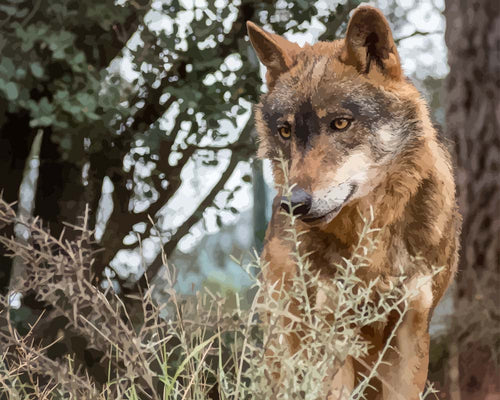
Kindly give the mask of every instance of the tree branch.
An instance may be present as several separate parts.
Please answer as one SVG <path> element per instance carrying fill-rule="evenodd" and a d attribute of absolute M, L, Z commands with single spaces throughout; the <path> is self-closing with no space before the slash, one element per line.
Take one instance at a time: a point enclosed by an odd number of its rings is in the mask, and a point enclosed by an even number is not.
<path fill-rule="evenodd" d="M 250 145 L 251 137 L 250 133 L 254 128 L 253 119 L 250 119 L 243 129 L 240 135 L 241 143 L 235 143 L 235 149 L 232 150 L 231 158 L 228 166 L 217 183 L 207 195 L 192 214 L 176 231 L 166 244 L 163 246 L 162 250 L 168 257 L 176 247 L 180 239 L 188 233 L 192 226 L 203 218 L 203 211 L 210 206 L 211 206 L 217 194 L 223 189 L 225 184 L 231 176 L 239 161 L 246 159 L 253 150 Z M 152 263 L 143 275 L 137 282 L 135 286 L 135 290 L 142 290 L 146 288 L 148 283 L 154 278 L 163 265 L 161 252 Z M 235 152 L 236 145 L 241 145 L 241 149 L 247 150 L 247 152 Z"/>
<path fill-rule="evenodd" d="M 122 245 L 122 240 L 116 232 L 129 232 L 134 225 L 145 220 L 148 215 L 154 216 L 177 190 L 182 182 L 179 178 L 181 170 L 197 149 L 194 145 L 183 151 L 183 155 L 177 166 L 171 167 L 168 163 L 168 156 L 171 152 L 175 140 L 169 140 L 160 149 L 160 159 L 167 163 L 162 169 L 160 165 L 158 169 L 166 174 L 169 184 L 166 190 L 161 192 L 159 199 L 143 213 L 135 214 L 127 213 L 123 207 L 115 207 L 121 202 L 128 201 L 130 194 L 125 190 L 118 190 L 116 183 L 113 198 L 115 206 L 108 221 L 108 225 L 101 242 L 105 250 L 100 255 L 99 264 L 106 267 Z M 185 54 L 181 54 L 156 89 L 151 89 L 145 98 L 137 96 L 131 105 L 138 101 L 143 100 L 146 105 L 137 112 L 131 125 L 122 135 L 125 139 L 133 137 L 134 133 L 149 126 L 160 118 L 171 105 L 178 99 L 172 94 L 164 104 L 160 106 L 159 101 L 170 81 L 173 76 L 183 77 L 186 73 L 187 60 Z M 244 35 L 246 31 L 245 22 L 253 17 L 254 13 L 253 4 L 244 4 L 239 7 L 238 15 L 224 41 L 218 48 L 218 57 L 223 59 L 238 49 L 238 42 Z M 173 132 L 177 131 L 176 127 L 180 126 L 182 116 L 178 115 Z M 208 73 L 211 68 L 207 68 L 199 74 Z M 111 229 L 112 224 L 120 226 L 115 229 Z M 123 185 L 127 182 L 124 178 L 120 178 Z M 234 151 L 240 145 L 235 145 Z M 164 150 L 166 144 L 168 149 Z M 115 175 L 120 173 L 114 171 Z M 124 171 L 121 175 L 126 175 Z"/>
<path fill-rule="evenodd" d="M 347 18 L 350 12 L 358 6 L 361 2 L 358 0 L 348 0 L 345 4 L 341 4 L 337 7 L 336 12 L 332 21 L 330 21 L 331 16 L 325 25 L 326 25 L 326 31 L 320 36 L 318 40 L 322 41 L 333 40 L 337 39 L 337 32 L 340 27 L 343 23 L 347 21 Z"/>
<path fill-rule="evenodd" d="M 243 150 L 248 150 L 253 147 L 247 142 L 241 142 L 237 141 L 237 142 L 230 143 L 226 145 L 220 146 L 208 146 L 188 145 L 188 148 L 192 148 L 196 151 L 202 151 L 204 150 L 209 151 L 213 151 L 215 152 L 223 150 L 229 150 L 236 151 Z"/>
<path fill-rule="evenodd" d="M 186 73 L 186 67 L 190 62 L 186 54 L 181 54 L 173 64 L 166 76 L 162 79 L 158 87 L 150 90 L 146 98 L 136 98 L 134 101 L 144 100 L 146 105 L 134 115 L 134 121 L 129 130 L 138 131 L 142 123 L 148 126 L 160 118 L 166 110 L 177 98 L 171 96 L 167 101 L 167 105 L 159 105 L 159 99 L 164 93 L 166 88 L 171 84 L 170 77 L 179 76 L 182 80 Z M 239 8 L 238 15 L 224 41 L 217 48 L 217 57 L 223 60 L 229 55 L 238 50 L 238 42 L 246 33 L 246 21 L 252 19 L 255 11 L 253 5 L 249 4 L 242 4 Z M 200 77 L 212 70 L 211 66 L 197 72 Z"/>
<path fill-rule="evenodd" d="M 164 191 L 158 190 L 159 198 L 144 211 L 139 213 L 132 213 L 128 208 L 128 202 L 130 197 L 130 193 L 126 188 L 126 180 L 132 178 L 131 174 L 123 172 L 123 176 L 112 179 L 115 187 L 113 193 L 113 201 L 114 207 L 104 234 L 101 240 L 101 245 L 104 250 L 99 256 L 99 264 L 102 271 L 111 261 L 122 247 L 123 241 L 123 236 L 118 233 L 130 232 L 135 224 L 146 221 L 148 215 L 155 216 L 158 212 L 168 201 L 178 189 L 182 183 L 180 179 L 175 179 L 180 176 L 180 172 L 192 156 L 196 149 L 187 148 L 183 154 L 177 165 L 173 167 L 168 165 L 168 159 L 166 163 L 169 168 L 165 168 L 172 177 L 168 180 L 169 184 Z"/>
<path fill-rule="evenodd" d="M 442 34 L 445 32 L 441 31 L 436 31 L 428 32 L 420 31 L 416 30 L 416 31 L 409 35 L 400 37 L 396 39 L 395 40 L 396 44 L 399 44 L 399 42 L 416 36 L 426 36 L 436 34 Z"/>
<path fill-rule="evenodd" d="M 162 258 L 162 253 L 171 254 L 176 247 L 180 239 L 186 235 L 195 223 L 201 220 L 203 216 L 203 211 L 212 204 L 217 194 L 222 190 L 234 171 L 237 165 L 242 160 L 233 152 L 228 166 L 217 183 L 199 205 L 193 214 L 177 229 L 175 233 L 163 247 L 162 252 L 159 254 L 136 284 L 137 289 L 144 290 L 149 282 L 155 277 L 163 265 Z"/>

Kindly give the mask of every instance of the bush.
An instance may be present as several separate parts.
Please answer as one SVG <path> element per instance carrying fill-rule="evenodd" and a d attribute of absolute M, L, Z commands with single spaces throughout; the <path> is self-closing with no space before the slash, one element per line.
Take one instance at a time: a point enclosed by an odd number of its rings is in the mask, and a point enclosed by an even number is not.
<path fill-rule="evenodd" d="M 289 240 L 293 243 L 297 274 L 289 285 L 272 284 L 259 278 L 266 268 L 256 255 L 253 262 L 243 267 L 255 278 L 256 293 L 251 307 L 244 309 L 240 306 L 241 294 L 234 294 L 236 307 L 228 306 L 228 298 L 205 291 L 192 296 L 180 296 L 175 289 L 175 269 L 164 260 L 168 299 L 159 306 L 152 299 L 153 286 L 137 297 L 114 292 L 112 281 L 103 289 L 94 285 L 90 273 L 94 252 L 91 232 L 86 229 L 86 217 L 80 228 L 72 227 L 77 234 L 73 241 L 52 237 L 39 220 L 19 221 L 10 205 L 0 199 L 0 224 L 24 224 L 30 232 L 29 242 L 24 243 L 2 236 L 0 241 L 13 257 L 18 257 L 25 266 L 24 276 L 11 291 L 26 296 L 32 292 L 46 307 L 36 322 L 23 332 L 16 320 L 16 311 L 10 308 L 8 298 L 1 298 L 0 319 L 0 342 L 3 350 L 0 356 L 0 385 L 3 399 L 229 399 L 305 399 L 344 398 L 361 399 L 390 346 L 386 346 L 373 367 L 366 366 L 368 372 L 350 396 L 346 393 L 331 393 L 330 382 L 348 357 L 358 357 L 367 353 L 369 344 L 359 334 L 363 326 L 384 322 L 390 314 L 398 316 L 400 322 L 408 309 L 409 301 L 424 281 L 423 277 L 411 291 L 406 286 L 407 278 L 403 272 L 389 281 L 376 279 L 366 284 L 357 277 L 357 271 L 368 266 L 370 254 L 377 245 L 377 230 L 371 228 L 372 218 L 367 218 L 353 257 L 337 265 L 337 275 L 326 278 L 310 270 L 307 256 L 300 250 L 300 234 L 294 229 L 295 217 L 290 213 Z M 55 356 L 50 352 L 58 343 L 69 339 L 97 352 L 98 374 L 87 356 L 67 351 Z M 68 326 L 57 335 L 56 343 L 47 343 L 39 327 L 63 316 Z M 306 344 L 293 354 L 286 343 L 296 337 Z M 431 387 L 422 397 L 435 391 Z M 285 193 L 290 194 L 290 187 L 284 187 Z"/>

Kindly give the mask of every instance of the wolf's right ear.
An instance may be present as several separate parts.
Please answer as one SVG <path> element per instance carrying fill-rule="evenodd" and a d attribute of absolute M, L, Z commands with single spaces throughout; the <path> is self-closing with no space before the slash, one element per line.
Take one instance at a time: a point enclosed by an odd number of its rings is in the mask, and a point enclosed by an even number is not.
<path fill-rule="evenodd" d="M 293 63 L 292 59 L 294 54 L 301 48 L 297 44 L 290 42 L 281 36 L 267 32 L 250 21 L 247 21 L 247 28 L 250 41 L 257 54 L 258 58 L 267 69 L 266 77 L 267 85 L 270 89 L 273 86 L 277 78 L 291 67 Z"/>
<path fill-rule="evenodd" d="M 402 79 L 403 73 L 399 57 L 389 24 L 385 17 L 380 10 L 370 6 L 359 6 L 354 12 L 348 24 L 345 40 L 344 48 L 342 52 L 341 59 L 344 63 L 351 65 L 357 68 L 360 73 L 369 73 L 371 69 L 378 68 L 385 76 L 395 79 Z"/>

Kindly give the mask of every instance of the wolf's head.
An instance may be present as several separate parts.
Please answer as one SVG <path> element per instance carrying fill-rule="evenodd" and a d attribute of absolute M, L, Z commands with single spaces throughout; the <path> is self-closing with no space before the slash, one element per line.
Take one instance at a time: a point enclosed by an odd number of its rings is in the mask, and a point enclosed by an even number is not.
<path fill-rule="evenodd" d="M 345 39 L 329 42 L 321 42 L 302 48 L 280 36 L 269 33 L 248 21 L 248 31 L 251 42 L 260 60 L 267 68 L 266 80 L 269 89 L 255 109 L 256 124 L 260 137 L 259 156 L 273 161 L 274 178 L 278 185 L 284 184 L 281 168 L 277 159 L 281 153 L 288 162 L 290 182 L 295 185 L 291 201 L 303 221 L 318 224 L 328 224 L 344 206 L 371 193 L 390 173 L 392 168 L 405 154 L 422 144 L 425 135 L 433 135 L 426 107 L 417 90 L 404 76 L 397 51 L 388 22 L 378 9 L 363 5 L 355 10 L 348 25 Z M 282 202 L 282 207 L 287 208 L 287 202 Z"/>

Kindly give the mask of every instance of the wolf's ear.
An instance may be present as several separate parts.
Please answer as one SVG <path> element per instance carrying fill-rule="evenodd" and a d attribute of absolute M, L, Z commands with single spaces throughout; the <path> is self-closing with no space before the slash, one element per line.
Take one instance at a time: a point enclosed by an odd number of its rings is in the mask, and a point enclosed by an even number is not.
<path fill-rule="evenodd" d="M 400 79 L 403 75 L 399 57 L 389 24 L 383 14 L 376 8 L 369 6 L 361 6 L 355 10 L 349 22 L 346 35 L 344 48 L 341 55 L 341 59 L 344 63 L 355 66 L 360 73 L 368 73 L 372 68 L 377 67 L 387 76 L 396 79 Z"/>
<path fill-rule="evenodd" d="M 281 36 L 267 32 L 250 21 L 247 21 L 248 34 L 252 45 L 256 52 L 259 59 L 267 68 L 266 79 L 268 87 L 272 87 L 279 75 L 288 70 L 293 65 L 292 57 L 300 48 L 297 44 L 290 42 Z"/>

